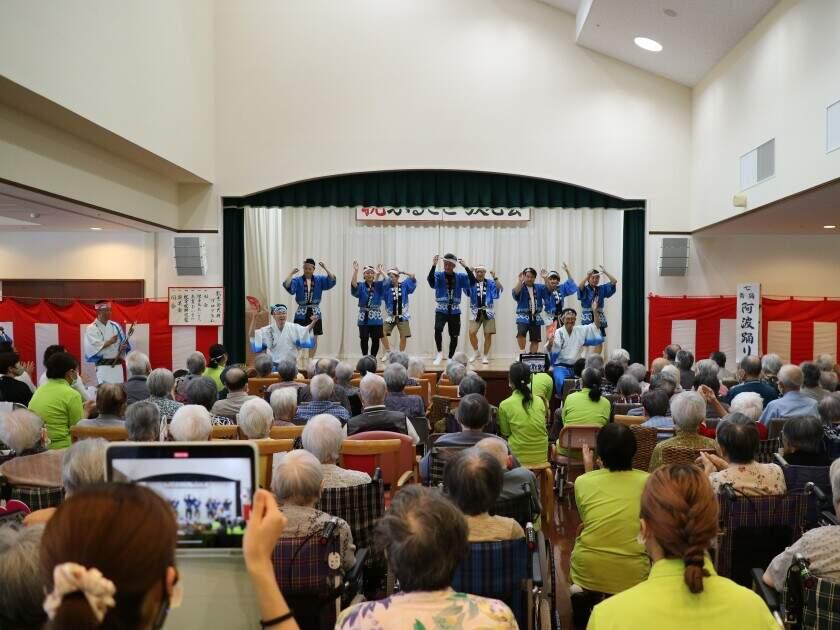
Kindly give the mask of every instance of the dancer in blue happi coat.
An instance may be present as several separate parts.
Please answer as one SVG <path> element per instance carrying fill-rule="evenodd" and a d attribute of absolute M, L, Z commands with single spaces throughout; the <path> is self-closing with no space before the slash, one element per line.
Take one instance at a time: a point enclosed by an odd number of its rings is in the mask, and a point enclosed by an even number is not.
<path fill-rule="evenodd" d="M 333 288 L 336 283 L 336 276 L 328 270 L 323 262 L 318 263 L 327 275 L 315 275 L 315 260 L 311 258 L 306 258 L 303 264 L 303 273 L 299 276 L 294 275 L 300 271 L 295 267 L 284 280 L 283 285 L 287 292 L 294 296 L 298 306 L 294 314 L 293 323 L 306 327 L 312 321 L 313 316 L 317 317 L 312 333 L 314 338 L 314 342 L 309 353 L 310 358 L 316 354 L 318 342 L 317 337 L 323 335 L 323 323 L 320 305 L 323 291 Z"/>
<path fill-rule="evenodd" d="M 458 338 L 460 333 L 461 317 L 460 303 L 463 295 L 469 295 L 470 288 L 476 281 L 473 272 L 463 259 L 457 258 L 454 254 L 448 253 L 443 258 L 444 271 L 437 271 L 437 266 L 441 257 L 436 254 L 433 259 L 433 264 L 428 274 L 427 279 L 429 286 L 435 290 L 436 307 L 435 320 L 435 338 L 437 354 L 433 365 L 439 365 L 443 359 L 442 344 L 442 334 L 444 326 L 448 327 L 449 337 L 449 359 L 453 356 L 457 348 Z M 456 263 L 461 264 L 465 272 L 455 272 Z"/>
<path fill-rule="evenodd" d="M 529 352 L 534 353 L 538 351 L 541 338 L 541 328 L 544 323 L 541 316 L 544 307 L 545 285 L 536 283 L 537 271 L 531 267 L 527 267 L 519 274 L 517 283 L 511 291 L 516 304 L 517 341 L 520 349 L 524 353 L 526 334 L 529 338 L 530 344 Z"/>
<path fill-rule="evenodd" d="M 567 277 L 566 281 L 561 284 L 561 275 L 555 270 L 551 270 L 547 272 L 543 269 L 540 274 L 544 282 L 544 305 L 545 311 L 553 322 L 559 322 L 559 314 L 562 313 L 564 306 L 564 298 L 568 296 L 576 295 L 578 291 L 578 286 L 574 281 L 568 266 L 564 261 L 562 268 Z"/>
<path fill-rule="evenodd" d="M 483 364 L 488 364 L 492 338 L 496 331 L 495 311 L 494 304 L 501 296 L 504 289 L 493 271 L 489 272 L 492 279 L 486 279 L 487 270 L 484 265 L 475 265 L 474 270 L 476 281 L 470 288 L 470 310 L 469 339 L 473 350 L 469 360 L 471 364 L 480 354 Z M 479 353 L 477 332 L 483 327 L 484 333 L 483 353 Z"/>
<path fill-rule="evenodd" d="M 396 266 L 387 271 L 388 280 L 384 282 L 384 292 L 383 299 L 385 307 L 385 315 L 382 342 L 386 353 L 390 353 L 390 336 L 394 328 L 398 329 L 400 338 L 399 345 L 400 351 L 405 351 L 407 340 L 411 335 L 409 301 L 409 297 L 415 290 L 417 285 L 415 275 L 411 273 L 400 271 Z M 400 275 L 406 275 L 405 279 L 400 282 Z"/>
<path fill-rule="evenodd" d="M 363 282 L 358 282 L 359 265 L 358 261 L 353 261 L 353 272 L 351 282 L 351 295 L 358 298 L 359 313 L 357 321 L 359 332 L 362 355 L 367 357 L 370 343 L 370 354 L 374 357 L 378 355 L 380 341 L 383 333 L 383 318 L 381 310 L 384 288 L 384 281 L 379 278 L 384 275 L 381 263 L 375 268 L 369 264 L 363 268 Z"/>
<path fill-rule="evenodd" d="M 598 269 L 592 269 L 580 283 L 578 289 L 578 298 L 581 304 L 582 311 L 581 316 L 581 324 L 586 325 L 593 322 L 592 303 L 594 297 L 598 298 L 597 302 L 601 305 L 600 318 L 600 329 L 602 338 L 606 338 L 607 320 L 603 310 L 606 299 L 616 294 L 617 279 L 604 269 L 603 265 L 599 265 Z M 600 272 L 608 277 L 609 283 L 600 284 Z M 602 345 L 593 348 L 594 353 L 599 354 L 602 349 Z"/>

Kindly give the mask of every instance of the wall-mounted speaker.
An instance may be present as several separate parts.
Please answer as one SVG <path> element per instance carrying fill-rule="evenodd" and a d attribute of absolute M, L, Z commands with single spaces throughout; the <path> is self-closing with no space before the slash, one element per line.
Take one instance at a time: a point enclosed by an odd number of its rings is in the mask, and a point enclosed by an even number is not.
<path fill-rule="evenodd" d="M 174 237 L 173 241 L 174 249 L 174 256 L 175 264 L 178 276 L 205 276 L 207 271 L 206 244 L 205 238 L 201 237 Z"/>
<path fill-rule="evenodd" d="M 685 276 L 688 265 L 689 239 L 685 237 L 663 237 L 661 242 L 660 253 L 658 264 L 659 276 Z"/>

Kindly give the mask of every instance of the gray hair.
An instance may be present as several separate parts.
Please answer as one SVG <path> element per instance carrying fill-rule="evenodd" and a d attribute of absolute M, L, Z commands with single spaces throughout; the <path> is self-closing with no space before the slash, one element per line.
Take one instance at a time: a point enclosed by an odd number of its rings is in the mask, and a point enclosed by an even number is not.
<path fill-rule="evenodd" d="M 293 387 L 284 387 L 272 391 L 270 397 L 270 405 L 273 411 L 275 421 L 283 420 L 290 421 L 294 418 L 297 408 L 297 388 Z"/>
<path fill-rule="evenodd" d="M 202 375 L 206 368 L 206 361 L 204 355 L 200 352 L 197 351 L 190 354 L 186 361 L 186 366 L 189 373 L 195 375 Z"/>
<path fill-rule="evenodd" d="M 105 482 L 105 457 L 105 453 L 108 442 L 102 438 L 92 438 L 79 441 L 71 445 L 65 453 L 62 468 L 62 483 L 67 497 L 84 486 Z"/>
<path fill-rule="evenodd" d="M 596 369 L 599 371 L 603 372 L 604 364 L 604 360 L 602 355 L 598 354 L 591 354 L 586 357 L 584 368 L 591 368 Z"/>
<path fill-rule="evenodd" d="M 778 374 L 783 364 L 781 357 L 777 354 L 773 353 L 774 354 L 765 354 L 761 360 L 761 366 L 764 373 L 769 376 L 774 376 Z"/>
<path fill-rule="evenodd" d="M 622 348 L 617 348 L 610 353 L 610 360 L 618 362 L 622 364 L 625 368 L 628 366 L 630 359 L 630 354 L 626 349 Z"/>
<path fill-rule="evenodd" d="M 818 404 L 818 410 L 823 424 L 829 426 L 835 423 L 840 423 L 840 394 L 836 393 L 832 393 L 825 396 Z"/>
<path fill-rule="evenodd" d="M 132 441 L 147 442 L 154 442 L 159 440 L 160 436 L 160 409 L 154 404 L 147 401 L 138 401 L 128 406 L 125 413 L 125 425 L 128 435 L 128 439 Z"/>
<path fill-rule="evenodd" d="M 638 363 L 634 363 L 629 365 L 627 369 L 627 373 L 635 378 L 640 383 L 644 380 L 647 374 L 647 368 L 642 364 Z"/>
<path fill-rule="evenodd" d="M 822 422 L 819 418 L 811 416 L 799 416 L 788 418 L 784 423 L 782 429 L 782 439 L 784 447 L 790 447 L 798 451 L 809 453 L 816 453 L 820 451 L 824 434 Z"/>
<path fill-rule="evenodd" d="M 321 464 L 315 456 L 308 451 L 300 449 L 280 454 L 273 475 L 271 489 L 279 501 L 284 502 L 294 501 L 298 504 L 305 505 L 316 499 L 320 495 L 323 479 Z"/>
<path fill-rule="evenodd" d="M 313 377 L 310 382 L 309 388 L 313 401 L 328 401 L 333 395 L 335 390 L 335 386 L 332 378 L 327 373 L 322 373 Z"/>
<path fill-rule="evenodd" d="M 288 359 L 281 359 L 278 363 L 277 372 L 281 379 L 281 381 L 294 381 L 298 374 L 297 366 L 294 360 Z"/>
<path fill-rule="evenodd" d="M 742 392 L 734 397 L 731 402 L 730 407 L 731 412 L 738 412 L 748 417 L 754 422 L 758 421 L 763 411 L 763 399 L 757 392 Z"/>
<path fill-rule="evenodd" d="M 174 375 L 169 369 L 163 368 L 155 368 L 149 375 L 147 379 L 147 385 L 150 395 L 156 397 L 165 398 L 170 397 L 174 386 Z"/>
<path fill-rule="evenodd" d="M 133 351 L 128 353 L 125 359 L 127 372 L 129 376 L 141 376 L 149 374 L 151 370 L 151 367 L 149 359 L 147 355 L 139 351 Z"/>
<path fill-rule="evenodd" d="M 786 364 L 779 369 L 778 376 L 779 384 L 786 389 L 797 390 L 802 386 L 803 377 L 801 368 L 792 364 Z"/>
<path fill-rule="evenodd" d="M 699 426 L 705 418 L 706 410 L 706 403 L 701 395 L 693 391 L 690 392 L 686 391 L 678 394 L 672 397 L 670 403 L 671 414 L 676 427 L 684 432 L 696 433 Z"/>
<path fill-rule="evenodd" d="M 398 364 L 403 366 L 407 370 L 408 370 L 410 359 L 407 353 L 400 351 L 395 351 L 391 353 L 389 361 L 390 364 Z"/>
<path fill-rule="evenodd" d="M 406 368 L 399 363 L 391 363 L 384 369 L 383 376 L 387 388 L 389 392 L 399 392 L 403 391 L 407 383 L 408 376 Z"/>
<path fill-rule="evenodd" d="M 407 370 L 408 374 L 411 378 L 421 378 L 425 370 L 425 366 L 423 361 L 420 357 L 413 356 L 409 358 Z"/>
<path fill-rule="evenodd" d="M 178 409 L 173 416 L 169 426 L 169 434 L 173 441 L 179 442 L 186 441 L 206 441 L 210 439 L 212 423 L 209 411 L 204 406 L 193 404 L 187 404 Z"/>
<path fill-rule="evenodd" d="M 0 605 L 0 628 L 40 628 L 46 619 L 43 612 L 44 586 L 40 568 L 40 547 L 45 525 L 34 525 L 20 528 L 9 526 L 0 527 Z"/>
<path fill-rule="evenodd" d="M 0 415 L 0 441 L 8 446 L 17 453 L 30 449 L 38 445 L 41 439 L 41 430 L 44 424 L 41 418 L 31 410 L 18 408 L 7 414 Z"/>
<path fill-rule="evenodd" d="M 687 350 L 679 350 L 676 354 L 675 361 L 675 365 L 681 370 L 690 370 L 694 364 L 694 354 Z"/>
<path fill-rule="evenodd" d="M 459 385 L 467 373 L 467 369 L 464 364 L 451 360 L 446 367 L 446 374 L 448 375 L 450 383 L 454 385 Z"/>
<path fill-rule="evenodd" d="M 254 366 L 258 377 L 268 377 L 271 373 L 273 369 L 273 362 L 271 357 L 266 354 L 260 354 L 255 357 Z"/>
<path fill-rule="evenodd" d="M 387 393 L 387 387 L 383 378 L 375 373 L 370 372 L 362 378 L 360 385 L 360 397 L 365 407 L 379 405 L 383 404 Z"/>
<path fill-rule="evenodd" d="M 195 377 L 187 383 L 186 390 L 186 398 L 189 403 L 203 406 L 209 411 L 218 399 L 218 390 L 216 384 L 210 377 Z"/>
<path fill-rule="evenodd" d="M 486 381 L 475 372 L 468 372 L 461 381 L 458 387 L 458 393 L 461 398 L 471 393 L 485 395 L 486 391 Z"/>
<path fill-rule="evenodd" d="M 330 464 L 338 461 L 344 436 L 340 420 L 329 414 L 319 414 L 314 416 L 305 424 L 302 435 L 302 444 L 304 449 L 313 455 L 323 464 Z"/>
<path fill-rule="evenodd" d="M 826 372 L 833 371 L 835 363 L 832 354 L 819 354 L 815 359 L 815 362 L 819 367 L 821 371 Z"/>
<path fill-rule="evenodd" d="M 834 497 L 834 504 L 840 503 L 840 459 L 836 459 L 831 465 L 829 471 L 829 476 L 831 484 L 833 499 Z"/>
<path fill-rule="evenodd" d="M 677 386 L 680 385 L 680 377 L 679 368 L 672 364 L 663 367 L 660 373 L 661 377 L 672 381 L 676 387 Z"/>
<path fill-rule="evenodd" d="M 241 407 L 238 416 L 238 424 L 245 435 L 250 439 L 262 439 L 268 437 L 273 420 L 273 411 L 269 403 L 260 398 L 254 398 L 245 402 Z"/>
<path fill-rule="evenodd" d="M 317 373 L 317 367 L 318 359 L 313 357 L 308 363 L 306 373 L 308 378 L 313 378 Z"/>
<path fill-rule="evenodd" d="M 717 376 L 720 369 L 720 367 L 713 359 L 702 359 L 696 363 L 695 367 L 698 375 L 708 375 Z"/>
<path fill-rule="evenodd" d="M 354 369 L 348 362 L 341 362 L 336 366 L 335 373 L 335 383 L 348 386 L 352 378 Z"/>
<path fill-rule="evenodd" d="M 838 377 L 836 373 L 832 371 L 823 371 L 820 376 L 819 385 L 821 388 L 825 389 L 830 392 L 834 392 L 837 390 L 838 382 Z"/>
<path fill-rule="evenodd" d="M 459 351 L 454 353 L 450 360 L 450 364 L 453 362 L 459 363 L 465 367 L 468 363 L 468 358 L 465 352 Z"/>
<path fill-rule="evenodd" d="M 632 374 L 623 374 L 618 380 L 616 389 L 619 394 L 624 396 L 635 395 L 641 395 L 641 384 Z"/>

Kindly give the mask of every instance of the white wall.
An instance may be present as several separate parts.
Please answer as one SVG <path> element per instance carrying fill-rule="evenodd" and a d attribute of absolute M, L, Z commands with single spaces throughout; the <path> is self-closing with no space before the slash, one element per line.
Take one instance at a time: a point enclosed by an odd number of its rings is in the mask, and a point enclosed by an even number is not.
<path fill-rule="evenodd" d="M 217 183 L 222 195 L 246 194 L 299 180 L 346 172 L 419 168 L 462 169 L 521 174 L 570 182 L 626 198 L 648 199 L 652 229 L 687 229 L 691 97 L 689 89 L 574 45 L 574 17 L 533 0 L 358 0 L 354 3 L 320 0 L 216 2 Z"/>
<path fill-rule="evenodd" d="M 751 209 L 840 176 L 840 151 L 825 153 L 825 108 L 840 98 L 840 48 L 837 44 L 840 4 L 837 0 L 782 0 L 745 39 L 740 42 L 694 89 L 691 166 L 691 223 L 693 230 L 735 215 L 744 210 L 731 206 L 732 195 L 740 190 L 738 157 L 771 138 L 776 138 L 776 176 L 745 191 Z"/>
<path fill-rule="evenodd" d="M 5 0 L 0 5 L 0 74 L 211 182 L 214 175 L 213 128 L 214 106 L 213 67 L 214 37 L 213 4 L 208 0 L 146 0 L 142 2 L 99 0 L 56 2 L 31 2 L 27 0 Z"/>

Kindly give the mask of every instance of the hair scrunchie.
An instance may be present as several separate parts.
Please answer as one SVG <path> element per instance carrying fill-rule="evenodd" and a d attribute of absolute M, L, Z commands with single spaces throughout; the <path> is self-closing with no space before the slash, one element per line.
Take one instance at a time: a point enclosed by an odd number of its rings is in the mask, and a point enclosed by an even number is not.
<path fill-rule="evenodd" d="M 114 597 L 116 589 L 112 581 L 104 577 L 98 569 L 94 568 L 88 569 L 71 561 L 56 566 L 53 571 L 54 588 L 46 597 L 43 607 L 50 621 L 54 618 L 66 595 L 80 591 L 85 597 L 89 604 L 97 621 L 101 623 L 109 608 L 113 608 L 116 604 Z"/>

